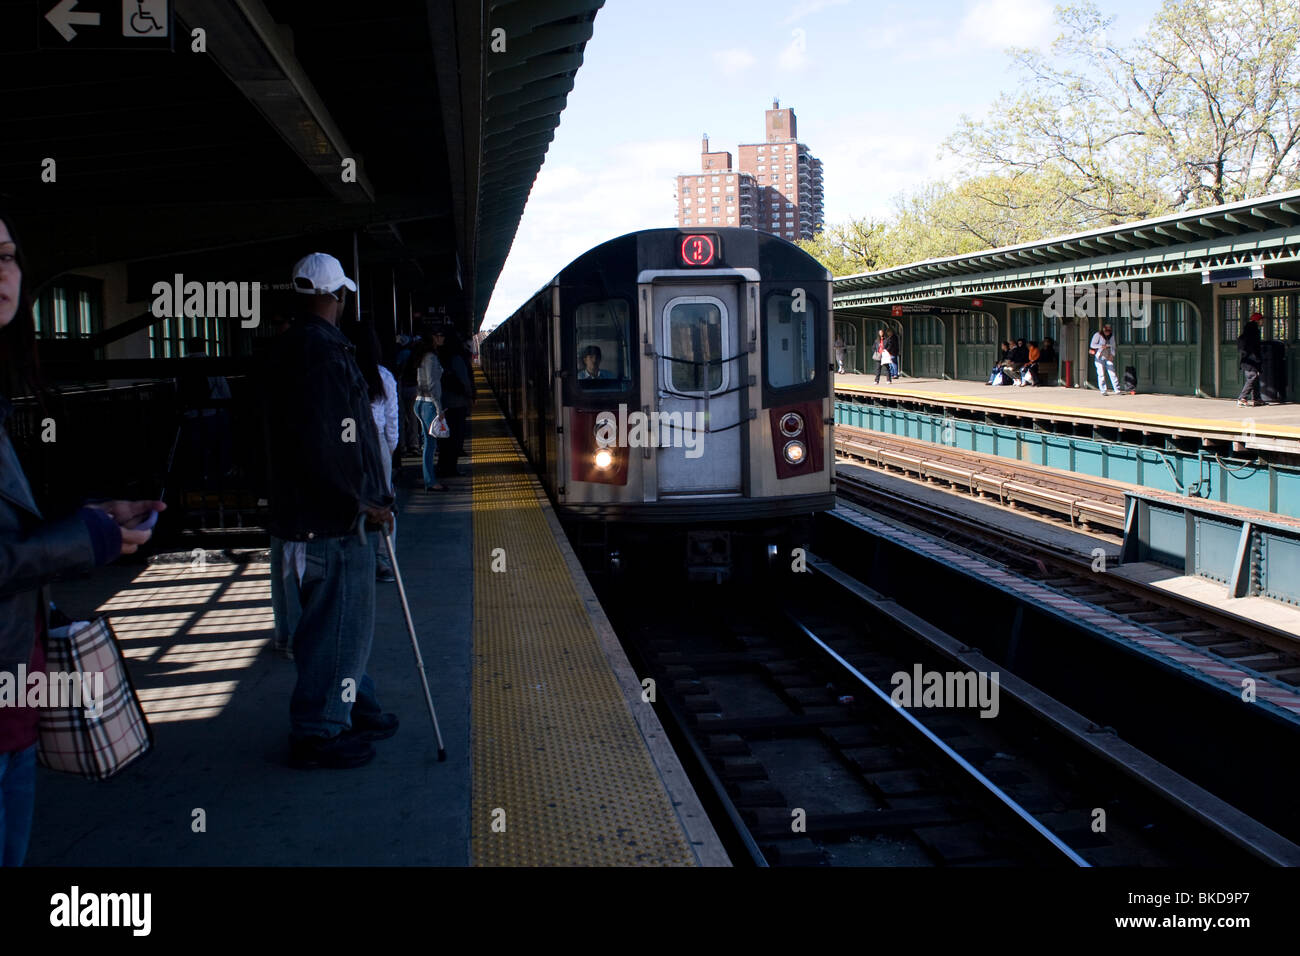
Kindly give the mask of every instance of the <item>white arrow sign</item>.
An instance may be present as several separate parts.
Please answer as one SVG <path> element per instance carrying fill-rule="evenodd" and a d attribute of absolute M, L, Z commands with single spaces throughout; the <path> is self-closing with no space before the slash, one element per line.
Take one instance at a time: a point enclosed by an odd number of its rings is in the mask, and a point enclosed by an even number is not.
<path fill-rule="evenodd" d="M 82 12 L 73 10 L 78 0 L 61 0 L 58 4 L 46 14 L 46 18 L 54 28 L 68 42 L 73 41 L 77 35 L 72 25 L 95 26 L 100 25 L 100 14 L 96 12 Z"/>

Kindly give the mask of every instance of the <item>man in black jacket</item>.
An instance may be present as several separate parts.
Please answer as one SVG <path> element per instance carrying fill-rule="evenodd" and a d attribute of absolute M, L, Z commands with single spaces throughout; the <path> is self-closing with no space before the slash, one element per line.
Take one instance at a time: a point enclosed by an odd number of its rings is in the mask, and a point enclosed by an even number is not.
<path fill-rule="evenodd" d="M 1237 341 L 1239 356 L 1239 366 L 1244 378 L 1244 384 L 1237 402 L 1238 406 L 1255 406 L 1262 405 L 1259 378 L 1262 365 L 1262 345 L 1260 327 L 1263 316 L 1257 312 L 1252 314 Z"/>
<path fill-rule="evenodd" d="M 387 489 L 365 382 L 354 358 L 353 346 L 337 327 L 348 291 L 357 289 L 335 257 L 315 252 L 294 266 L 293 284 L 301 299 L 301 309 L 291 328 L 274 339 L 262 374 L 267 415 L 270 533 L 283 541 L 286 577 L 299 588 L 302 612 L 292 639 L 298 678 L 291 700 L 290 764 L 302 767 L 355 767 L 368 762 L 375 754 L 369 741 L 390 736 L 397 730 L 397 716 L 383 713 L 366 670 L 374 632 L 375 545 L 367 530 L 391 525 L 393 499 Z"/>

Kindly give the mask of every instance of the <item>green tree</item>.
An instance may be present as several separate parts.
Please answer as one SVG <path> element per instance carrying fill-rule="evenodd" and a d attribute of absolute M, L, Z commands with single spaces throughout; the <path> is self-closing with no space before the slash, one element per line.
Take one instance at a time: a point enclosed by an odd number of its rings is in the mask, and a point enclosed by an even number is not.
<path fill-rule="evenodd" d="M 1104 18 L 1092 3 L 1057 9 L 1062 31 L 1048 54 L 1024 49 L 1012 51 L 1026 77 L 1019 93 L 1001 96 L 985 121 L 965 117 L 947 145 L 980 172 L 1007 175 L 1029 172 L 1050 189 L 1042 201 L 1058 213 L 1051 215 L 1082 229 L 1262 195 L 1300 186 L 1300 4 L 1293 0 L 1167 0 L 1142 37 L 1126 46 L 1113 43 L 1107 36 L 1114 18 Z"/>
<path fill-rule="evenodd" d="M 799 240 L 796 244 L 822 263 L 835 277 L 870 271 L 878 268 L 879 256 L 878 248 L 885 228 L 884 222 L 865 219 L 851 219 L 845 223 L 833 225 L 819 233 L 812 240 Z"/>

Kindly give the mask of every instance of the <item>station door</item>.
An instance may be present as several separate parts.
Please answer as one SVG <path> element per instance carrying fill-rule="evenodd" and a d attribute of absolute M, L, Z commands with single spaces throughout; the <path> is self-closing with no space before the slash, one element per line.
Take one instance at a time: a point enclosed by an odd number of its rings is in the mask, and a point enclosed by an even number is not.
<path fill-rule="evenodd" d="M 911 349 L 904 347 L 903 352 L 910 374 L 916 377 L 942 379 L 945 374 L 945 329 L 942 319 L 937 316 L 919 316 L 912 319 Z"/>
<path fill-rule="evenodd" d="M 986 381 L 997 357 L 999 341 L 999 331 L 997 323 L 993 316 L 981 313 L 968 313 L 957 316 L 956 359 L 956 378 L 961 380 Z"/>

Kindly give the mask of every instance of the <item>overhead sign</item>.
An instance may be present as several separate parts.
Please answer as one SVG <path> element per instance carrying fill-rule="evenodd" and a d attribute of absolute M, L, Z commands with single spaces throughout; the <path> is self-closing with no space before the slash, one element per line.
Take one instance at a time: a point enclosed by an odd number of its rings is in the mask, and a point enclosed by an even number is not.
<path fill-rule="evenodd" d="M 906 315 L 957 315 L 969 313 L 970 309 L 952 307 L 913 305 L 891 305 L 891 317 L 898 317 Z"/>
<path fill-rule="evenodd" d="M 52 6 L 43 5 L 39 34 L 39 44 L 42 49 L 172 50 L 174 32 L 171 0 L 61 0 Z"/>
<path fill-rule="evenodd" d="M 718 240 L 717 234 L 692 234 L 682 237 L 679 251 L 680 261 L 683 265 L 695 267 L 712 266 L 717 258 Z"/>
<path fill-rule="evenodd" d="M 1264 278 L 1264 266 L 1260 264 L 1246 264 L 1248 265 L 1213 268 L 1206 267 L 1202 269 L 1202 285 L 1249 279 L 1259 280 Z"/>

